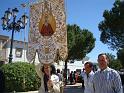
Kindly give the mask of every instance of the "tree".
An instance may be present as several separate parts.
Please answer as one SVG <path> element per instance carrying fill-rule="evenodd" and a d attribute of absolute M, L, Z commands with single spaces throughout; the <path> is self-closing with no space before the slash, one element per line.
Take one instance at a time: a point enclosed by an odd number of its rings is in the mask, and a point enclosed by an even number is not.
<path fill-rule="evenodd" d="M 68 56 L 67 60 L 82 60 L 86 55 L 87 54 L 95 47 L 95 41 L 96 39 L 94 38 L 92 33 L 86 29 L 80 29 L 80 27 L 75 24 L 73 25 L 67 25 L 67 35 L 68 41 L 67 39 L 68 45 Z"/>
<path fill-rule="evenodd" d="M 121 63 L 117 58 L 116 60 L 115 56 L 109 53 L 107 53 L 107 55 L 109 58 L 109 67 L 110 67 L 116 70 L 120 70 L 122 67 Z"/>
<path fill-rule="evenodd" d="M 65 75 L 66 77 L 67 75 L 67 62 L 70 60 L 74 61 L 75 60 L 82 60 L 86 55 L 87 54 L 95 47 L 95 41 L 96 39 L 94 38 L 92 33 L 86 29 L 80 29 L 80 27 L 75 24 L 73 25 L 67 25 L 67 35 L 68 51 L 68 56 L 65 62 Z M 65 82 L 66 81 L 67 83 L 67 76 L 66 78 Z"/>
<path fill-rule="evenodd" d="M 120 70 L 122 68 L 122 64 L 121 64 L 120 60 L 116 59 L 114 60 L 113 60 L 109 63 L 109 67 L 110 67 L 116 70 Z"/>
<path fill-rule="evenodd" d="M 106 54 L 108 57 L 110 62 L 114 60 L 115 60 L 115 55 L 113 55 L 110 53 L 106 53 Z"/>
<path fill-rule="evenodd" d="M 122 49 L 120 49 L 117 53 L 117 57 L 120 61 L 123 67 L 124 67 L 124 48 Z"/>
<path fill-rule="evenodd" d="M 124 47 L 124 1 L 116 0 L 114 4 L 113 3 L 113 8 L 109 11 L 110 10 L 105 10 L 103 14 L 104 20 L 99 23 L 98 27 L 101 32 L 100 40 L 105 44 L 108 44 L 112 50 L 113 49 L 119 50 L 119 49 Z"/>

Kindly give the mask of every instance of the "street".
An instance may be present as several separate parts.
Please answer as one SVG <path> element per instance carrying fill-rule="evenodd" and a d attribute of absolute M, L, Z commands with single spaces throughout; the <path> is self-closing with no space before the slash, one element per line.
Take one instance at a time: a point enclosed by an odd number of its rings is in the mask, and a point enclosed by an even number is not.
<path fill-rule="evenodd" d="M 64 93 L 84 93 L 84 89 L 82 87 L 81 83 L 78 83 L 74 85 L 66 85 L 66 87 L 64 89 Z M 124 90 L 124 84 L 123 86 L 123 92 Z"/>
<path fill-rule="evenodd" d="M 74 85 L 66 85 L 66 87 L 64 89 L 64 93 L 84 93 L 83 90 L 81 83 L 78 83 Z"/>

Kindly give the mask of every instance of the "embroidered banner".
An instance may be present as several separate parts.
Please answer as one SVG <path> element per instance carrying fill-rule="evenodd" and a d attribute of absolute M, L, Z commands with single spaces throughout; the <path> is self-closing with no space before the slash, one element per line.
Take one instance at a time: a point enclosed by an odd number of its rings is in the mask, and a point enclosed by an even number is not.
<path fill-rule="evenodd" d="M 35 58 L 36 53 L 38 53 L 38 56 L 39 62 L 46 64 L 47 64 L 51 63 L 55 61 L 58 55 L 62 60 L 65 60 L 67 56 L 67 34 L 66 23 L 66 19 L 64 5 L 64 0 L 44 0 L 43 2 L 35 3 L 37 4 L 32 4 L 30 7 L 30 30 L 29 34 L 28 45 L 27 58 L 29 62 L 33 61 Z"/>

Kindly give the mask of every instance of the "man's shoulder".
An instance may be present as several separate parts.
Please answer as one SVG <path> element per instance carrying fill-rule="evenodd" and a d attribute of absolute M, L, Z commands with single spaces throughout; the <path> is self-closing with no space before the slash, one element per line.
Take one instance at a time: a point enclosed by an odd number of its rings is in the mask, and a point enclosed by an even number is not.
<path fill-rule="evenodd" d="M 95 71 L 94 75 L 100 73 L 100 70 L 96 70 L 98 71 Z"/>
<path fill-rule="evenodd" d="M 107 72 L 118 73 L 115 69 L 109 68 L 108 68 L 103 72 Z M 99 70 L 94 73 L 97 74 L 98 74 L 102 71 L 100 70 Z"/>
<path fill-rule="evenodd" d="M 89 74 L 91 76 L 93 76 L 95 74 L 92 70 Z"/>
<path fill-rule="evenodd" d="M 113 70 L 111 67 L 109 71 L 114 75 L 119 75 L 118 70 L 117 72 L 114 68 Z"/>
<path fill-rule="evenodd" d="M 86 74 L 83 70 L 81 73 L 81 76 L 84 76 Z"/>

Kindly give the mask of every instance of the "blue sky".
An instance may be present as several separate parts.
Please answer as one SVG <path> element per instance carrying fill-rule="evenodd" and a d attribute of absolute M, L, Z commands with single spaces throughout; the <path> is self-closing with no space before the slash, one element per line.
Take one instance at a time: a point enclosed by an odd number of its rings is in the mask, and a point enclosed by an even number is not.
<path fill-rule="evenodd" d="M 105 45 L 99 40 L 100 36 L 100 32 L 98 28 L 98 26 L 99 22 L 103 20 L 103 18 L 102 16 L 105 9 L 110 10 L 113 6 L 113 2 L 114 4 L 115 0 L 66 0 L 65 4 L 66 10 L 67 20 L 67 24 L 77 24 L 82 29 L 87 29 L 92 32 L 94 36 L 96 39 L 95 48 L 86 56 L 90 57 L 90 60 L 94 62 L 97 62 L 97 55 L 102 52 L 109 53 L 113 53 L 111 54 L 116 55 L 116 51 L 113 51 L 109 49 L 107 45 Z M 27 3 L 30 1 L 28 0 L 3 0 L 0 4 L 0 19 L 3 15 L 5 10 L 7 10 L 7 8 L 13 8 L 17 7 L 20 11 L 18 15 L 20 17 L 26 10 L 27 15 L 29 15 L 29 10 L 30 9 L 26 8 L 25 9 L 20 6 L 21 3 Z M 24 38 L 24 33 L 16 33 L 14 38 L 18 40 L 23 40 Z M 1 25 L 0 28 L 0 34 L 4 35 L 11 36 L 11 32 L 3 31 Z M 27 40 L 28 38 L 28 31 L 26 31 L 25 35 L 26 37 Z M 28 29 L 29 26 L 27 26 L 27 30 Z M 24 32 L 22 29 L 21 32 Z M 31 1 L 33 0 L 29 0 Z"/>

